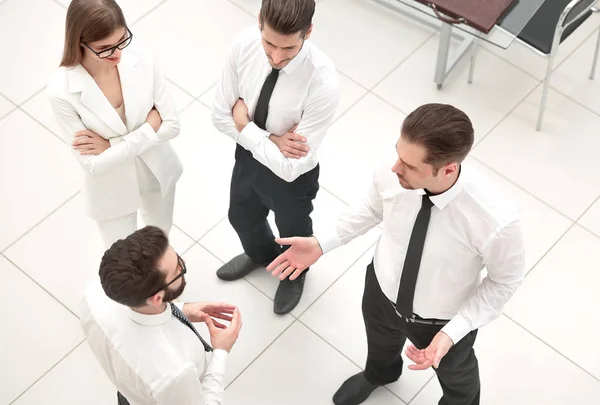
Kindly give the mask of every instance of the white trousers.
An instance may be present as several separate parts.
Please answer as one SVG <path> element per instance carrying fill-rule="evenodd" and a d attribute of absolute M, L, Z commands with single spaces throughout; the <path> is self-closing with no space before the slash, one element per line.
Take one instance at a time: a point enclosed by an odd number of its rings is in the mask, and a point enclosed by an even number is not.
<path fill-rule="evenodd" d="M 175 193 L 175 187 L 163 198 L 161 195 L 160 184 L 156 178 L 145 164 L 140 159 L 136 159 L 136 166 L 138 177 L 140 193 L 141 206 L 139 210 L 141 221 L 146 225 L 151 225 L 162 229 L 168 236 L 173 224 L 173 217 Z M 138 229 L 138 212 L 136 211 L 127 215 L 113 219 L 96 221 L 106 249 L 110 248 L 114 242 L 120 239 L 124 239 Z"/>

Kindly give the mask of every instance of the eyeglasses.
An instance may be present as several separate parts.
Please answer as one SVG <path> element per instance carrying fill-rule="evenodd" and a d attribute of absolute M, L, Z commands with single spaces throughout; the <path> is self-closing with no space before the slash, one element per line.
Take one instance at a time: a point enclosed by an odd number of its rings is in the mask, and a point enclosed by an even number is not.
<path fill-rule="evenodd" d="M 129 29 L 130 28 L 126 28 L 128 35 L 128 37 L 116 45 L 98 52 L 93 49 L 88 43 L 82 42 L 84 45 L 100 58 L 108 58 L 112 56 L 117 49 L 121 50 L 128 46 L 131 43 L 133 35 Z"/>
<path fill-rule="evenodd" d="M 181 273 L 168 283 L 160 288 L 152 294 L 149 296 L 151 297 L 155 295 L 159 292 L 164 290 L 173 283 L 177 280 L 182 277 L 187 273 L 187 269 L 184 260 L 178 255 L 177 254 L 178 262 L 179 266 L 181 266 Z"/>

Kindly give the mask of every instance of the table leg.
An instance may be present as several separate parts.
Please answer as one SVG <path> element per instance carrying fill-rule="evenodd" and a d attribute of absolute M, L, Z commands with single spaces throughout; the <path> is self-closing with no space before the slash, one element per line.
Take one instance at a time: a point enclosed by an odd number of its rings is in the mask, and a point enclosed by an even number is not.
<path fill-rule="evenodd" d="M 467 34 L 464 36 L 458 48 L 450 55 L 450 47 L 452 35 L 452 25 L 444 22 L 442 22 L 440 30 L 440 37 L 436 62 L 436 67 L 434 79 L 438 90 L 442 88 L 445 79 L 456 66 L 463 58 L 474 44 L 476 39 L 474 36 Z"/>

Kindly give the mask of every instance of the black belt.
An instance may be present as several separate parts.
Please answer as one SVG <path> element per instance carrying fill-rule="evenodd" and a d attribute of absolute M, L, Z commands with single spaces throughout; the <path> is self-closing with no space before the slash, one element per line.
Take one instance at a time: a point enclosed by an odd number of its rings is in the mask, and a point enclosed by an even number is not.
<path fill-rule="evenodd" d="M 411 317 L 407 317 L 399 313 L 396 309 L 395 303 L 390 300 L 390 302 L 394 308 L 398 316 L 403 319 L 407 322 L 411 322 L 417 324 L 427 325 L 434 326 L 442 326 L 447 324 L 450 320 L 430 319 L 424 319 L 415 314 L 414 313 Z"/>

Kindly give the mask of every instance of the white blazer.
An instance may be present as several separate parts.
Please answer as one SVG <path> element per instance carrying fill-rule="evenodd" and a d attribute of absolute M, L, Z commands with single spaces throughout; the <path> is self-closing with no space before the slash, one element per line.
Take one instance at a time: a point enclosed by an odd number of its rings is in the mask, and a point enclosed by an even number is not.
<path fill-rule="evenodd" d="M 64 131 L 63 135 L 77 160 L 83 169 L 83 187 L 86 211 L 95 220 L 113 219 L 135 212 L 140 206 L 139 187 L 135 159 L 141 159 L 155 176 L 160 184 L 162 196 L 167 195 L 175 186 L 184 171 L 181 162 L 169 141 L 179 134 L 180 126 L 174 102 L 167 90 L 165 81 L 153 55 L 132 45 L 123 50 L 118 67 L 124 100 L 127 127 L 118 114 L 87 71 L 80 65 L 73 68 L 60 68 L 53 74 L 47 88 L 48 96 L 57 119 Z M 90 130 L 110 141 L 111 147 L 99 155 L 91 156 L 81 156 L 78 151 L 72 149 L 71 143 L 76 132 L 85 129 Z M 156 133 L 146 119 L 147 115 L 154 106 L 162 117 L 162 125 Z"/>

